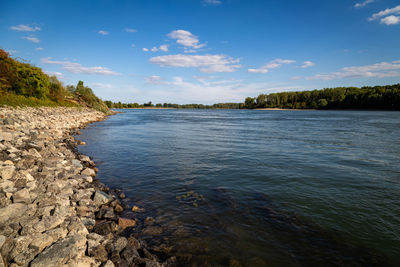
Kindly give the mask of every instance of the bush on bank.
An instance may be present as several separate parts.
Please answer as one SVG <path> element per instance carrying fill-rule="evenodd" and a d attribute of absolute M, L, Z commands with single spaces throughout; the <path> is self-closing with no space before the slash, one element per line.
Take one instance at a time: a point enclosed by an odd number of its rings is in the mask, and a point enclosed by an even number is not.
<path fill-rule="evenodd" d="M 76 87 L 72 86 L 65 87 L 55 76 L 50 76 L 44 73 L 41 68 L 33 66 L 25 62 L 19 61 L 10 57 L 8 53 L 0 48 L 0 106 L 47 106 L 79 106 L 90 107 L 105 113 L 109 112 L 108 108 L 101 99 L 94 94 L 91 88 L 84 86 L 82 81 L 79 81 Z"/>

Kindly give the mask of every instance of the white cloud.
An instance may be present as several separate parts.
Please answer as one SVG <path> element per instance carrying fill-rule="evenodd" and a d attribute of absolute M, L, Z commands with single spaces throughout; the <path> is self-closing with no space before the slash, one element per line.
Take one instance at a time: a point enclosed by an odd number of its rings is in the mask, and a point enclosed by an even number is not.
<path fill-rule="evenodd" d="M 153 76 L 147 77 L 145 79 L 146 83 L 153 84 L 162 84 L 162 81 L 160 76 L 154 75 Z"/>
<path fill-rule="evenodd" d="M 51 76 L 55 76 L 60 79 L 63 79 L 64 77 L 63 73 L 59 72 L 49 71 L 44 71 L 47 75 Z"/>
<path fill-rule="evenodd" d="M 380 22 L 387 25 L 391 25 L 398 24 L 400 21 L 400 5 L 397 6 L 393 8 L 389 8 L 379 12 L 372 15 L 368 20 L 371 21 L 375 20 L 380 19 Z"/>
<path fill-rule="evenodd" d="M 248 72 L 251 73 L 266 73 L 270 71 L 268 69 L 264 69 L 260 68 L 261 69 L 248 69 Z"/>
<path fill-rule="evenodd" d="M 319 79 L 323 80 L 327 80 L 349 78 L 375 78 L 396 77 L 400 77 L 400 61 L 394 61 L 390 62 L 383 62 L 370 65 L 360 66 L 345 67 L 336 72 L 333 72 L 325 74 L 318 74 L 310 77 L 306 77 L 307 80 Z"/>
<path fill-rule="evenodd" d="M 15 50 L 7 50 L 6 52 L 10 54 L 11 55 L 13 55 L 19 53 L 19 51 Z"/>
<path fill-rule="evenodd" d="M 157 52 L 158 50 L 158 48 L 154 46 L 151 50 L 153 52 Z"/>
<path fill-rule="evenodd" d="M 147 48 L 142 48 L 143 53 L 144 52 L 148 52 L 150 50 Z"/>
<path fill-rule="evenodd" d="M 115 72 L 106 67 L 97 66 L 95 67 L 87 67 L 83 66 L 80 64 L 75 62 L 63 61 L 54 61 L 50 59 L 52 58 L 42 58 L 42 63 L 49 64 L 61 65 L 63 69 L 75 74 L 80 73 L 88 74 L 105 75 L 120 75 L 120 73 Z"/>
<path fill-rule="evenodd" d="M 218 5 L 222 3 L 220 0 L 203 0 L 203 3 L 207 5 Z"/>
<path fill-rule="evenodd" d="M 100 34 L 103 35 L 107 35 L 110 33 L 107 31 L 101 30 L 97 32 Z"/>
<path fill-rule="evenodd" d="M 400 23 L 400 16 L 397 16 L 391 15 L 386 17 L 385 17 L 381 19 L 381 23 L 388 25 L 394 25 Z"/>
<path fill-rule="evenodd" d="M 11 30 L 22 31 L 31 32 L 40 31 L 41 29 L 40 27 L 36 26 L 32 27 L 28 25 L 23 25 L 22 24 L 15 26 L 11 26 L 10 28 Z"/>
<path fill-rule="evenodd" d="M 278 58 L 278 59 L 273 60 L 268 63 L 260 68 L 255 69 L 255 68 L 248 69 L 248 72 L 251 73 L 265 73 L 269 72 L 270 69 L 273 69 L 281 67 L 284 64 L 291 64 L 296 62 L 295 60 L 281 59 Z"/>
<path fill-rule="evenodd" d="M 261 93 L 265 93 L 292 90 L 300 90 L 305 88 L 297 86 L 287 86 L 283 84 L 275 83 L 253 83 L 243 82 L 239 80 L 219 80 L 215 77 L 197 77 L 195 76 L 193 81 L 179 77 L 174 77 L 170 80 L 165 80 L 158 76 L 153 76 L 146 78 L 146 86 L 151 86 L 152 90 L 144 89 L 136 91 L 134 94 L 144 98 L 138 102 L 145 102 L 145 100 L 150 99 L 154 102 L 187 103 L 207 103 L 212 104 L 222 102 L 234 102 L 238 103 L 243 102 L 246 97 L 251 96 L 255 96 Z"/>
<path fill-rule="evenodd" d="M 150 62 L 161 66 L 184 67 L 196 67 L 200 68 L 200 71 L 209 73 L 216 72 L 233 72 L 242 66 L 238 64 L 240 60 L 238 59 L 234 59 L 225 55 L 209 55 L 211 54 L 203 55 L 191 55 L 177 54 L 175 55 L 170 55 L 154 57 L 150 58 Z"/>
<path fill-rule="evenodd" d="M 190 32 L 185 30 L 175 30 L 166 35 L 171 39 L 175 39 L 177 44 L 184 46 L 185 50 L 189 49 L 191 51 L 204 47 L 207 44 L 199 44 L 199 42 L 198 37 L 194 35 Z"/>
<path fill-rule="evenodd" d="M 315 63 L 314 63 L 310 61 L 304 61 L 303 66 L 302 64 L 301 68 L 306 68 L 315 66 Z"/>
<path fill-rule="evenodd" d="M 365 0 L 364 2 L 356 3 L 354 6 L 354 7 L 359 8 L 364 7 L 369 4 L 374 2 L 376 0 Z"/>
<path fill-rule="evenodd" d="M 90 83 L 89 86 L 91 87 L 98 88 L 107 89 L 111 89 L 114 87 L 110 84 L 104 83 Z"/>
<path fill-rule="evenodd" d="M 41 41 L 36 37 L 31 36 L 27 37 L 29 36 L 25 36 L 20 38 L 28 40 L 34 43 L 38 43 Z"/>
<path fill-rule="evenodd" d="M 131 33 L 137 32 L 137 30 L 135 29 L 129 28 L 125 28 L 125 31 Z"/>
<path fill-rule="evenodd" d="M 38 48 L 34 48 L 36 49 L 34 50 L 41 51 L 45 49 L 41 47 L 37 47 Z"/>
<path fill-rule="evenodd" d="M 166 52 L 168 51 L 168 45 L 167 45 L 163 44 L 165 45 L 160 45 L 159 48 L 159 50 Z"/>

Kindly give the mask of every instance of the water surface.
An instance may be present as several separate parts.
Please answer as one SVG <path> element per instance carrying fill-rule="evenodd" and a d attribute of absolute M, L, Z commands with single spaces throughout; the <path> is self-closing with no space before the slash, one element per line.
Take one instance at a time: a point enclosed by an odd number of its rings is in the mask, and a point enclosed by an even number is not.
<path fill-rule="evenodd" d="M 146 210 L 135 215 L 141 220 L 136 233 L 161 250 L 177 255 L 184 264 L 204 265 L 208 263 L 226 265 L 238 263 L 249 266 L 369 265 L 400 266 L 400 112 L 362 111 L 272 111 L 228 110 L 124 110 L 125 113 L 112 116 L 107 120 L 90 125 L 79 138 L 88 144 L 79 148 L 82 153 L 92 156 L 98 164 L 100 180 L 113 188 L 122 188 L 129 198 L 128 202 Z M 142 230 L 149 226 L 142 222 L 148 215 L 154 218 L 153 228 L 162 233 L 144 235 Z"/>

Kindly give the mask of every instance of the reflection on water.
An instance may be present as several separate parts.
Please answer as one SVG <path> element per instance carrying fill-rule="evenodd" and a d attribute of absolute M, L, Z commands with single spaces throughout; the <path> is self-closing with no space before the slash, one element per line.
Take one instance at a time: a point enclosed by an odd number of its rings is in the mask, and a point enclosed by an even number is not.
<path fill-rule="evenodd" d="M 130 203 L 144 209 L 134 214 L 140 221 L 135 231 L 161 254 L 178 255 L 182 263 L 186 265 L 276 266 L 343 265 L 384 266 L 400 264 L 400 220 L 398 212 L 400 205 L 400 116 L 399 112 L 313 111 L 164 110 L 129 110 L 86 128 L 81 137 L 89 145 L 79 148 L 81 152 L 92 156 L 99 165 L 99 178 L 109 186 L 123 189 Z"/>

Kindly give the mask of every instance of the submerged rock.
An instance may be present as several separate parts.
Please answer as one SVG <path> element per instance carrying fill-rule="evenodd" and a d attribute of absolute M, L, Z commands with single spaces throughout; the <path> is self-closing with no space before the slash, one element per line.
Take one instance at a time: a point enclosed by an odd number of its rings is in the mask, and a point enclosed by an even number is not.
<path fill-rule="evenodd" d="M 120 217 L 118 220 L 118 225 L 123 229 L 125 229 L 129 227 L 135 227 L 136 225 L 136 221 L 131 219 L 123 218 Z"/>

